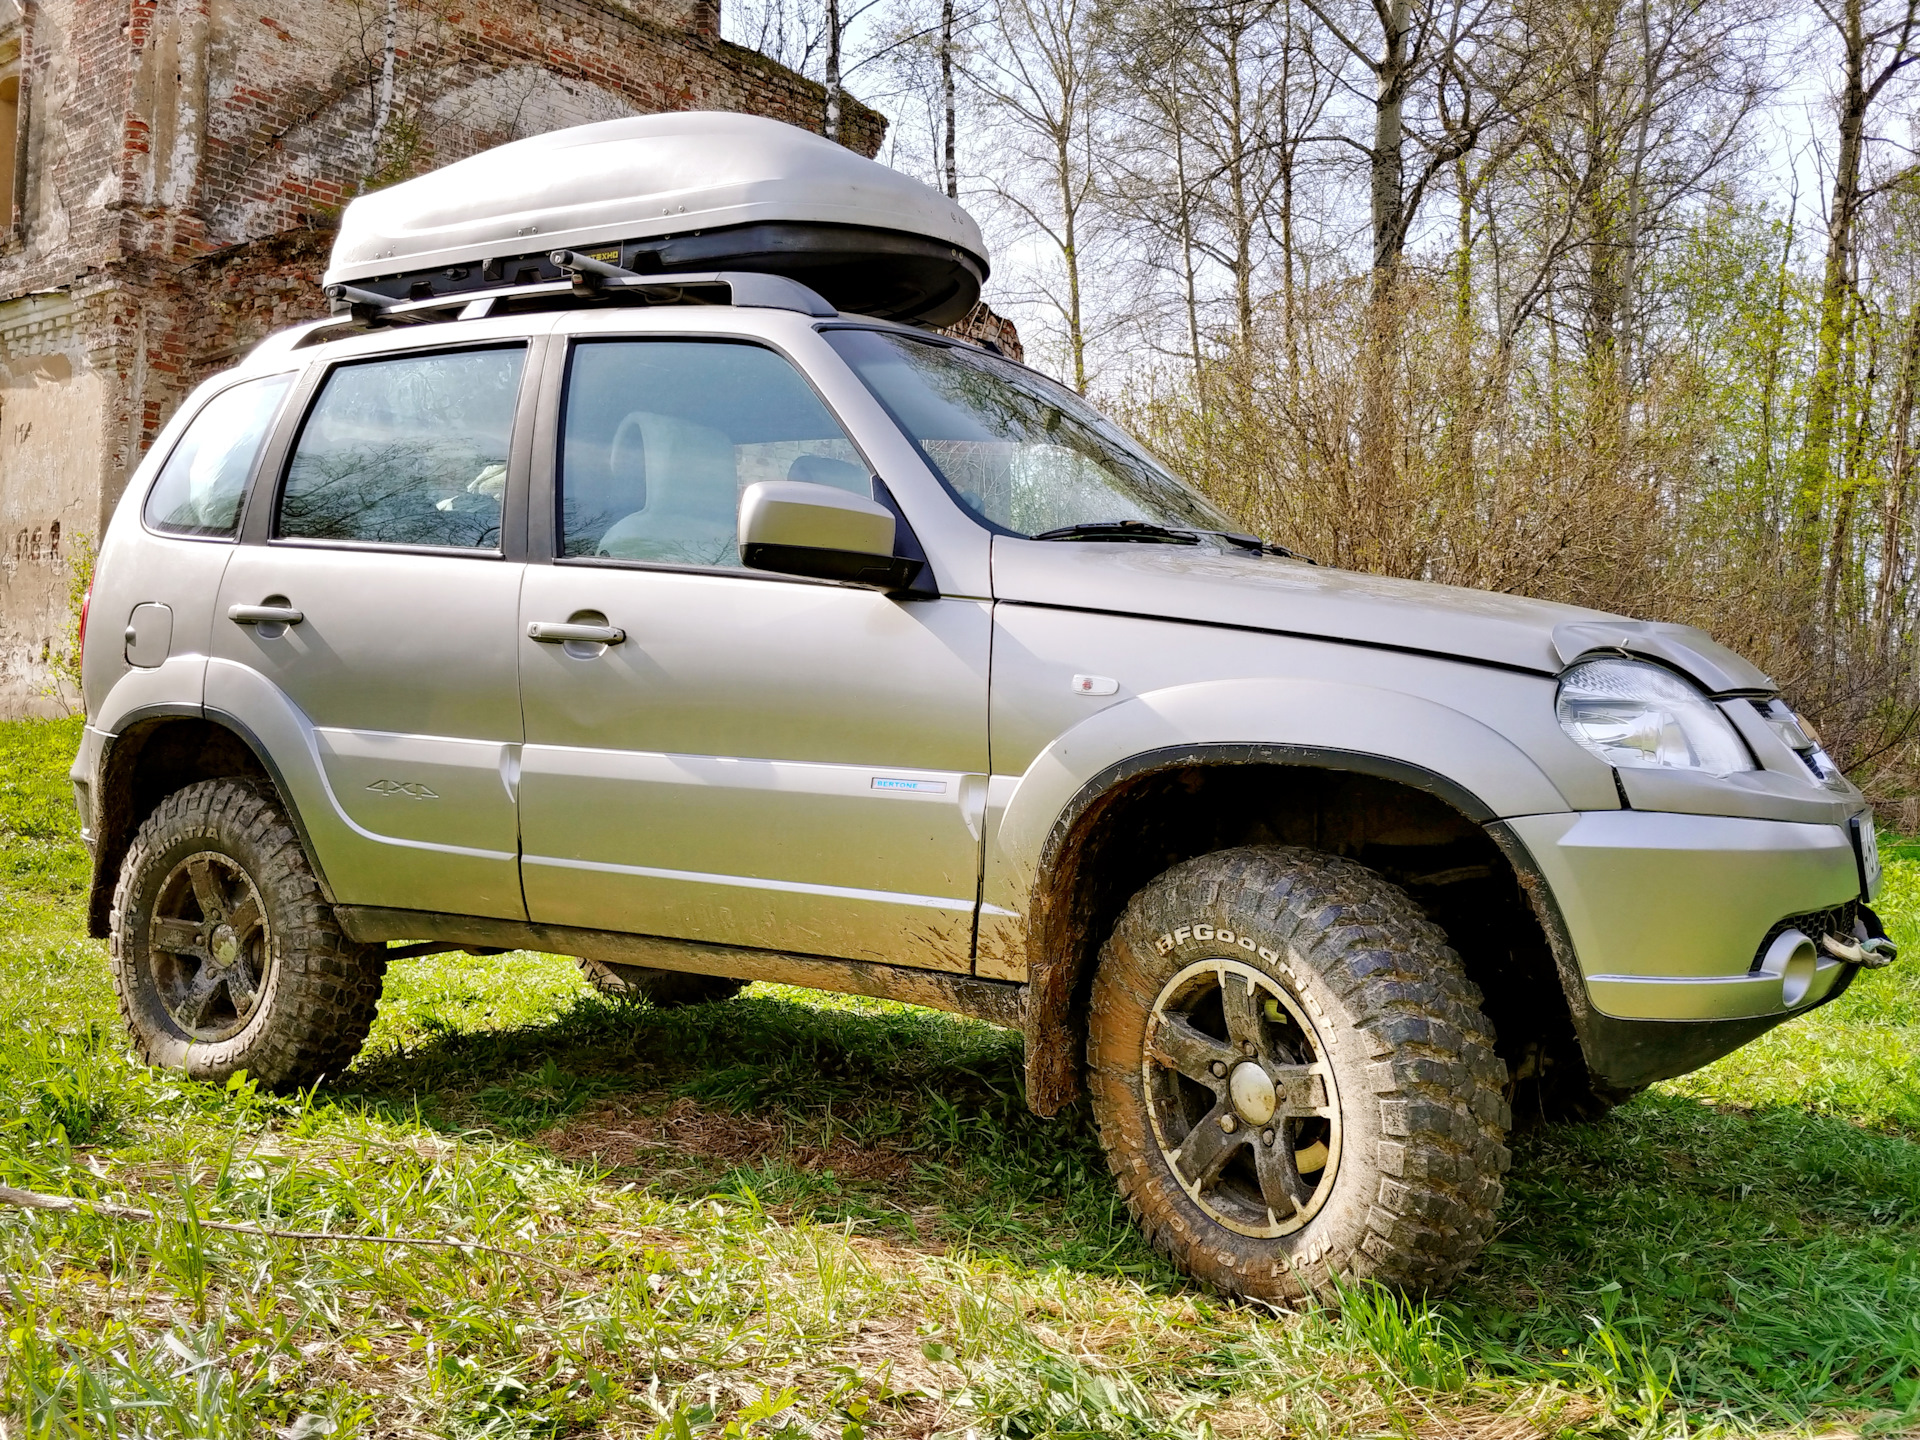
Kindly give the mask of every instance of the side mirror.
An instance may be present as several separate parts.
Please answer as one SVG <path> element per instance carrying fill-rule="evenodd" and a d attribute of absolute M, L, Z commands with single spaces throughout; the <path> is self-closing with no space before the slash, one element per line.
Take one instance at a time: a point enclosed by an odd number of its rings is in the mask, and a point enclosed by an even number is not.
<path fill-rule="evenodd" d="M 835 581 L 889 591 L 903 590 L 911 585 L 925 562 L 894 555 L 896 520 L 892 511 L 870 499 L 826 485 L 796 481 L 761 481 L 748 486 L 741 496 L 738 513 L 738 543 L 743 563 L 750 568 Z"/>

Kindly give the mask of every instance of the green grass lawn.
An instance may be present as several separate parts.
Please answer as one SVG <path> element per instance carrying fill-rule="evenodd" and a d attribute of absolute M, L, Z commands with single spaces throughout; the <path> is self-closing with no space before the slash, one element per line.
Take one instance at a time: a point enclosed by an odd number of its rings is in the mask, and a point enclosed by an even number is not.
<path fill-rule="evenodd" d="M 1920 1013 L 1905 964 L 1864 976 L 1840 1002 L 1594 1124 L 1518 1139 L 1500 1238 L 1453 1296 L 1424 1307 L 1361 1294 L 1339 1312 L 1280 1313 L 1229 1303 L 1185 1283 L 1141 1244 L 1118 1203 L 1084 1113 L 1044 1123 L 1023 1110 L 1017 1036 L 933 1012 L 760 985 L 727 1003 L 665 1014 L 598 998 L 565 960 L 533 955 L 427 957 L 394 966 L 371 1044 L 342 1084 L 291 1101 L 187 1082 L 133 1063 L 118 1027 L 102 944 L 83 936 L 85 869 L 65 780 L 78 722 L 0 724 L 0 1184 L 142 1206 L 169 1217 L 159 1223 L 0 1208 L 0 1436 L 478 1435 L 839 1436 L 1493 1436 L 1912 1431 L 1920 1426 Z M 1885 909 L 1902 945 L 1920 945 L 1920 859 L 1892 859 Z M 202 1229 L 204 1219 L 294 1230 L 468 1241 L 464 1249 L 267 1238 Z"/>

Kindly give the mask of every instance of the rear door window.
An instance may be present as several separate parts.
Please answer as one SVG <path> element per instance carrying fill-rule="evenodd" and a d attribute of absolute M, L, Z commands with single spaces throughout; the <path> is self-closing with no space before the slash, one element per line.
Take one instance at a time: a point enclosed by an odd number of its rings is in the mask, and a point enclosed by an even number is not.
<path fill-rule="evenodd" d="M 286 476 L 277 519 L 276 538 L 490 551 L 499 549 L 509 449 L 526 350 L 519 347 L 409 355 L 340 365 L 329 375 L 302 428 Z"/>
<path fill-rule="evenodd" d="M 236 531 L 242 498 L 261 446 L 294 376 L 281 374 L 242 383 L 220 393 L 200 411 L 168 458 L 148 495 L 143 516 L 149 528 L 165 533 L 230 539 Z"/>

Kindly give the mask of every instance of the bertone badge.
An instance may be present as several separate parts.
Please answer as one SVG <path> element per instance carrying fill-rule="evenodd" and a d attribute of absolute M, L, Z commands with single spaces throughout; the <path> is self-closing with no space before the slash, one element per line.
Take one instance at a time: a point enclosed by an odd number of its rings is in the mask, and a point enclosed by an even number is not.
<path fill-rule="evenodd" d="M 369 784 L 366 788 L 374 793 L 388 797 L 400 797 L 418 800 L 439 799 L 438 794 L 423 784 L 398 782 L 387 779 L 381 779 Z"/>

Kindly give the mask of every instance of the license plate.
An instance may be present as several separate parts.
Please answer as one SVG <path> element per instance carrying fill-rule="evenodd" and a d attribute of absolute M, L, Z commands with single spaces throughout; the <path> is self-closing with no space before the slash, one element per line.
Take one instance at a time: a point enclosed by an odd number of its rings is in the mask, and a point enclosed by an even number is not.
<path fill-rule="evenodd" d="M 1863 894 L 1869 902 L 1876 897 L 1881 884 L 1882 873 L 1873 813 L 1869 810 L 1854 818 L 1852 825 L 1856 851 L 1860 866 Z"/>

